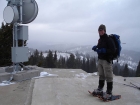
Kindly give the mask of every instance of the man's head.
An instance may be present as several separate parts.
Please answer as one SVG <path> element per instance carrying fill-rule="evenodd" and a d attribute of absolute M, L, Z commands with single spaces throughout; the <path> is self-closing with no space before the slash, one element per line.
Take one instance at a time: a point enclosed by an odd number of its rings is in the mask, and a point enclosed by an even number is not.
<path fill-rule="evenodd" d="M 101 24 L 98 29 L 99 35 L 104 35 L 106 32 L 106 26 L 102 24 Z"/>

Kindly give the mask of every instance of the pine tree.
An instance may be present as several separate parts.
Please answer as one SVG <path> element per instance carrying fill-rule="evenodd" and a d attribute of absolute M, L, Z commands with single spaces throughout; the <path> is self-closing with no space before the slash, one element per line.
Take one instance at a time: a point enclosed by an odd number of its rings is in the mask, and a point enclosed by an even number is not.
<path fill-rule="evenodd" d="M 119 75 L 119 73 L 117 65 L 115 65 L 113 69 L 113 72 L 115 75 Z"/>
<path fill-rule="evenodd" d="M 28 63 L 29 61 L 29 65 L 33 65 L 33 62 L 34 58 L 33 57 L 35 56 L 31 55 L 29 58 L 29 59 Z"/>
<path fill-rule="evenodd" d="M 57 52 L 55 51 L 54 57 L 53 61 L 54 59 L 54 67 L 57 67 Z"/>
<path fill-rule="evenodd" d="M 46 68 L 48 67 L 48 61 L 47 57 L 45 57 L 43 63 L 43 67 Z"/>
<path fill-rule="evenodd" d="M 55 63 L 57 60 L 57 54 L 55 50 L 54 59 Z"/>
<path fill-rule="evenodd" d="M 77 69 L 81 69 L 82 67 L 82 62 L 80 56 L 78 54 L 78 52 L 75 60 L 75 68 Z"/>
<path fill-rule="evenodd" d="M 62 57 L 62 68 L 66 68 L 66 62 L 65 57 Z"/>
<path fill-rule="evenodd" d="M 33 56 L 33 65 L 37 65 L 39 61 L 39 51 L 36 49 Z"/>
<path fill-rule="evenodd" d="M 73 68 L 74 70 L 75 66 L 75 56 L 72 54 L 70 54 L 70 56 L 68 60 L 67 61 L 67 67 L 69 68 Z"/>
<path fill-rule="evenodd" d="M 136 73 L 136 77 L 140 77 L 140 60 L 139 63 L 137 67 Z"/>
<path fill-rule="evenodd" d="M 89 62 L 90 61 L 88 57 L 87 59 L 86 64 L 86 72 L 89 73 L 90 73 Z"/>
<path fill-rule="evenodd" d="M 8 66 L 12 64 L 11 57 L 11 47 L 13 47 L 13 25 L 12 24 L 8 25 L 7 23 L 5 26 L 3 22 L 0 29 L 0 66 Z M 22 40 L 19 40 L 18 43 L 19 47 L 22 46 Z M 24 41 L 24 46 L 26 46 L 26 41 Z"/>
<path fill-rule="evenodd" d="M 49 50 L 49 52 L 47 56 L 47 64 L 48 68 L 54 68 L 55 67 L 53 57 L 52 51 Z"/>
<path fill-rule="evenodd" d="M 126 64 L 123 71 L 123 77 L 128 77 L 129 75 L 129 71 L 128 64 Z"/>
<path fill-rule="evenodd" d="M 83 58 L 82 63 L 82 70 L 86 71 L 86 63 L 84 62 L 86 62 L 85 59 L 86 58 Z"/>
<path fill-rule="evenodd" d="M 43 58 L 43 54 L 42 51 L 39 55 L 38 61 L 39 59 L 37 66 L 42 67 L 43 66 L 44 56 Z"/>
<path fill-rule="evenodd" d="M 63 68 L 62 63 L 63 65 L 63 57 L 61 55 L 60 57 L 57 64 L 58 68 Z"/>
<path fill-rule="evenodd" d="M 93 72 L 97 72 L 96 59 L 94 56 L 93 61 Z"/>
<path fill-rule="evenodd" d="M 10 65 L 12 64 L 11 59 L 11 49 L 13 41 L 12 36 L 12 25 L 8 26 L 9 25 L 4 25 L 3 22 L 1 27 L 0 31 L 1 29 L 0 34 L 0 60 L 1 58 L 0 63 L 1 66 L 6 66 L 7 64 Z"/>

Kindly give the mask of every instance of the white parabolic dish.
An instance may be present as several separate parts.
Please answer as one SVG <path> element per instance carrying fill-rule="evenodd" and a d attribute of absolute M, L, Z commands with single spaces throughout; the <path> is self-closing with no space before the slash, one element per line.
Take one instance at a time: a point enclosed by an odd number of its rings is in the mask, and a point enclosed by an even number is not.
<path fill-rule="evenodd" d="M 23 0 L 22 7 L 22 24 L 27 24 L 31 22 L 37 17 L 38 13 L 38 6 L 35 0 Z M 6 23 L 13 23 L 21 21 L 19 19 L 19 14 L 21 14 L 20 11 L 20 9 L 18 5 L 13 6 L 12 4 L 8 6 L 7 6 L 4 11 L 3 14 L 4 19 Z M 17 2 L 19 2 L 19 0 L 14 0 Z"/>
<path fill-rule="evenodd" d="M 5 8 L 3 13 L 3 17 L 6 23 L 13 23 L 18 21 L 19 17 L 18 11 L 16 7 L 14 6 L 15 7 L 8 6 L 6 7 Z"/>

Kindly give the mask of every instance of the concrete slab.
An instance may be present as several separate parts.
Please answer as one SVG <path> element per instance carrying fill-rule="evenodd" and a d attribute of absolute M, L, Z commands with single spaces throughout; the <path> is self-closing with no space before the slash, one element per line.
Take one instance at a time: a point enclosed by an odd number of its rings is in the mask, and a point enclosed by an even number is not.
<path fill-rule="evenodd" d="M 56 74 L 59 76 L 57 77 L 66 78 L 73 78 L 77 76 L 75 75 L 79 75 L 78 74 L 82 76 L 82 74 L 83 74 L 87 75 L 88 74 L 84 71 L 80 69 L 56 69 L 58 68 L 50 69 L 52 68 L 45 69 L 45 68 L 41 71 L 44 71 L 50 74 Z M 36 69 L 38 69 L 37 67 Z"/>
<path fill-rule="evenodd" d="M 139 83 L 140 78 L 126 78 L 125 77 L 126 81 L 124 81 L 124 78 L 120 76 L 114 76 L 114 85 L 113 94 L 122 94 L 122 99 L 111 102 L 107 102 L 107 103 L 101 101 L 97 98 L 91 96 L 87 91 L 89 90 L 93 91 L 97 87 L 98 83 L 98 76 L 95 76 L 91 74 L 88 74 L 82 70 L 78 69 L 50 69 L 40 68 L 35 66 L 35 70 L 44 71 L 45 71 L 51 74 L 55 74 L 59 76 L 50 76 L 48 77 L 35 79 L 35 78 L 31 79 L 32 82 L 28 81 L 19 82 L 15 84 L 7 86 L 1 87 L 0 88 L 0 105 L 102 105 L 100 104 L 107 105 L 139 105 L 140 101 L 139 96 L 140 98 L 140 91 L 137 89 L 123 85 L 124 84 L 130 84 L 130 81 L 131 82 L 139 86 L 140 86 L 140 81 Z M 30 73 L 31 77 L 35 74 Z M 104 90 L 105 92 L 106 90 L 106 84 Z"/>
<path fill-rule="evenodd" d="M 91 96 L 87 91 L 90 90 L 92 91 L 93 89 L 97 88 L 98 82 L 98 76 L 91 76 L 94 78 L 84 78 L 86 79 L 78 78 L 42 78 L 35 80 L 35 82 L 32 97 L 32 101 L 31 105 L 94 105 L 101 105 L 99 104 L 108 105 L 119 105 L 117 104 L 124 105 L 139 105 L 140 103 L 140 98 L 139 100 L 140 95 L 140 91 L 137 89 L 130 87 L 125 86 L 124 87 L 123 82 L 126 83 L 127 82 L 122 80 L 124 79 L 119 77 L 114 77 L 114 86 L 113 93 L 116 94 L 121 94 L 122 96 L 122 98 L 118 100 L 110 102 L 105 103 L 100 100 L 97 98 Z M 137 80 L 137 79 L 135 80 L 138 82 Z M 105 88 L 104 91 L 106 90 Z M 121 80 L 122 82 L 120 82 Z M 140 78 L 138 79 L 139 80 Z"/>
<path fill-rule="evenodd" d="M 9 67 L 7 67 L 5 68 L 5 72 L 9 72 L 10 73 L 14 71 L 13 66 Z M 19 67 L 18 65 L 18 71 L 22 70 L 21 69 L 20 65 Z"/>
<path fill-rule="evenodd" d="M 30 70 L 26 71 L 20 71 L 15 74 L 14 73 L 13 80 L 18 81 L 20 81 L 30 79 L 34 77 L 40 76 L 40 71 L 38 70 Z"/>
<path fill-rule="evenodd" d="M 0 82 L 4 81 L 7 80 L 5 81 L 10 80 L 11 74 L 9 73 L 4 72 L 6 73 L 0 73 Z"/>
<path fill-rule="evenodd" d="M 5 71 L 5 69 L 1 68 L 0 69 L 0 73 L 4 73 Z"/>
<path fill-rule="evenodd" d="M 18 82 L 18 83 L 7 86 L 0 86 L 0 105 L 25 105 L 25 104 L 27 97 L 29 89 L 30 84 L 30 80 L 26 81 Z"/>

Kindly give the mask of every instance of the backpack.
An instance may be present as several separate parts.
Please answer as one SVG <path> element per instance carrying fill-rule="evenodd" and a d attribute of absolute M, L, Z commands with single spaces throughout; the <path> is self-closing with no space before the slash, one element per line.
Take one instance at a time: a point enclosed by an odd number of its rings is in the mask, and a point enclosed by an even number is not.
<path fill-rule="evenodd" d="M 116 49 L 115 53 L 113 55 L 113 60 L 117 60 L 118 63 L 118 58 L 120 57 L 120 53 L 122 48 L 121 45 L 120 36 L 115 34 L 112 34 L 108 36 L 114 41 Z"/>

